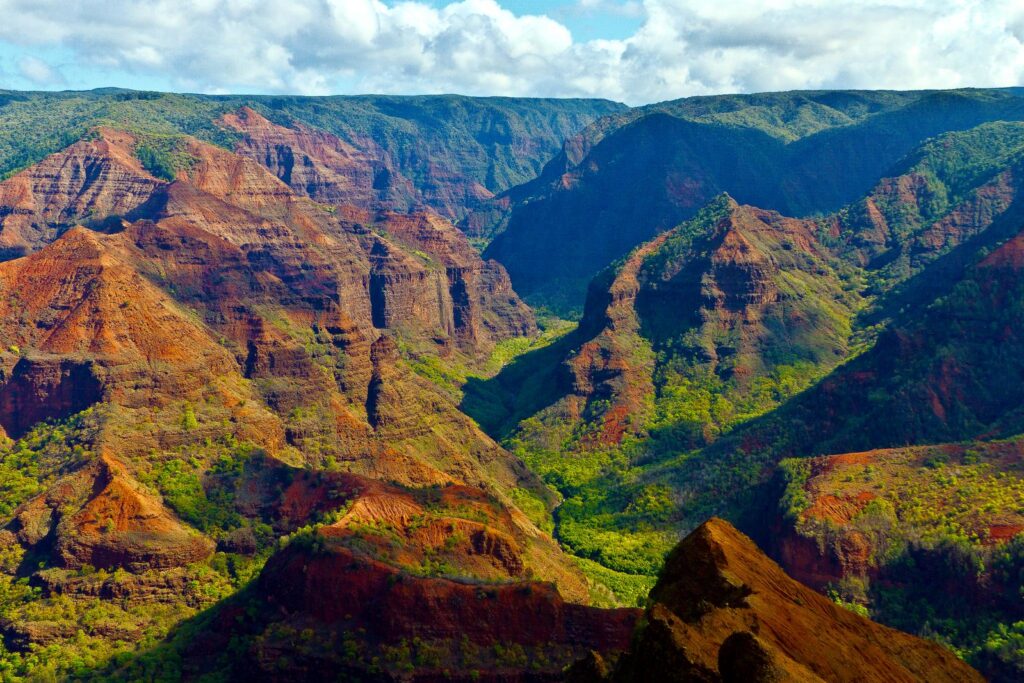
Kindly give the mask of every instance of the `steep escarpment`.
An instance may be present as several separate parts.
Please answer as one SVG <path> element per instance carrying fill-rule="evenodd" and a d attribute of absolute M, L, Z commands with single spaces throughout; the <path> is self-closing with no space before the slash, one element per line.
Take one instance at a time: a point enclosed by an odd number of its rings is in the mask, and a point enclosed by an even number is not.
<path fill-rule="evenodd" d="M 851 271 L 831 255 L 819 240 L 815 222 L 789 219 L 769 211 L 740 205 L 725 197 L 705 209 L 706 216 L 669 232 L 664 247 L 645 264 L 637 306 L 644 332 L 659 349 L 672 347 L 671 355 L 680 360 L 672 370 L 686 376 L 686 366 L 703 366 L 722 381 L 735 383 L 740 390 L 749 390 L 756 378 L 779 372 L 781 366 L 826 369 L 846 355 L 851 315 L 859 303 Z M 701 235 L 701 222 L 713 222 L 711 229 Z"/>
<path fill-rule="evenodd" d="M 643 109 L 612 126 L 595 125 L 586 144 L 576 144 L 582 157 L 566 156 L 561 165 L 554 164 L 540 182 L 510 191 L 501 201 L 509 207 L 498 225 L 507 225 L 485 254 L 502 262 L 508 268 L 518 292 L 566 311 L 580 306 L 587 281 L 601 268 L 663 230 L 689 218 L 721 191 L 730 193 L 741 202 L 798 216 L 837 211 L 865 194 L 930 136 L 969 129 L 991 121 L 1021 121 L 1023 111 L 1020 98 L 1009 92 L 923 92 L 914 97 L 866 106 L 855 117 L 829 115 L 827 108 L 805 107 L 802 115 L 789 119 L 781 112 L 801 111 L 791 102 L 805 97 L 802 93 L 744 97 L 716 111 L 685 106 L 659 105 Z"/>
<path fill-rule="evenodd" d="M 178 401 L 199 395 L 204 385 L 233 370 L 233 359 L 183 307 L 147 280 L 111 243 L 118 240 L 76 227 L 50 246 L 28 257 L 0 264 L 0 284 L 5 295 L 0 302 L 4 345 L 19 357 L 5 374 L 2 424 L 11 436 L 19 436 L 41 419 L 66 417 L 104 398 L 134 407 Z"/>
<path fill-rule="evenodd" d="M 899 322 L 883 333 L 871 349 L 823 381 L 812 393 L 786 410 L 792 415 L 814 415 L 805 428 L 791 432 L 787 452 L 821 453 L 854 451 L 910 443 L 937 443 L 1018 433 L 1022 428 L 1016 379 L 1021 371 L 1016 358 L 1019 341 L 1016 331 L 1022 308 L 1018 253 L 1022 238 L 1018 235 L 972 266 L 958 283 L 947 284 L 942 295 L 913 319 Z"/>
<path fill-rule="evenodd" d="M 41 418 L 63 418 L 103 398 L 131 410 L 198 400 L 219 381 L 220 402 L 243 404 L 257 397 L 285 415 L 313 402 L 315 418 L 295 412 L 301 424 L 265 429 L 272 420 L 257 408 L 261 445 L 302 444 L 334 434 L 340 436 L 331 453 L 353 440 L 381 444 L 365 421 L 365 402 L 373 371 L 370 345 L 383 328 L 391 329 L 422 350 L 460 353 L 477 359 L 498 339 L 530 332 L 533 318 L 509 289 L 499 267 L 479 261 L 461 235 L 441 219 L 382 216 L 377 233 L 366 228 L 359 211 L 329 211 L 299 196 L 254 161 L 196 141 L 184 142 L 192 162 L 177 181 L 161 184 L 114 235 L 76 227 L 33 256 L 3 264 L 5 375 L 5 428 L 18 437 Z M 467 426 L 439 449 L 421 441 L 415 448 L 444 452 L 464 448 L 462 438 L 477 438 L 500 461 L 501 449 Z M 438 396 L 430 399 L 428 414 L 456 411 Z M 389 224 L 417 249 L 402 246 L 385 236 Z M 392 303 L 387 316 L 374 309 L 378 298 Z M 406 396 L 431 396 L 431 387 L 406 390 Z M 374 458 L 384 447 L 373 444 L 362 458 Z M 440 297 L 432 307 L 423 299 L 429 291 Z M 386 263 L 375 257 L 382 249 L 393 256 Z M 402 221 L 421 227 L 406 230 Z M 251 408 L 241 411 L 256 420 Z"/>
<path fill-rule="evenodd" d="M 0 628 L 11 657 L 22 658 L 40 644 L 83 652 L 123 649 L 138 632 L 164 633 L 174 621 L 235 591 L 268 557 L 278 537 L 337 509 L 316 504 L 327 496 L 320 487 L 291 488 L 291 505 L 307 511 L 284 518 L 277 509 L 282 487 L 296 478 L 294 467 L 354 473 L 408 487 L 406 494 L 451 485 L 467 489 L 460 506 L 482 497 L 501 528 L 497 532 L 470 518 L 407 532 L 408 549 L 425 568 L 445 549 L 463 549 L 465 576 L 495 579 L 488 566 L 524 580 L 533 575 L 559 584 L 567 601 L 588 602 L 587 582 L 557 547 L 512 502 L 524 499 L 546 511 L 556 498 L 525 466 L 460 413 L 447 393 L 409 370 L 404 349 L 481 364 L 497 341 L 533 332 L 533 316 L 511 290 L 501 266 L 482 262 L 459 231 L 435 215 L 370 214 L 355 207 L 329 207 L 299 195 L 255 160 L 187 137 L 174 143 L 188 161 L 125 214 L 103 215 L 94 203 L 93 224 L 55 231 L 30 255 L 0 263 L 0 423 L 6 433 L 0 447 L 4 483 L 3 580 L 20 587 Z M 108 608 L 104 595 L 121 600 L 104 620 L 122 621 L 125 628 L 94 627 L 95 611 Z M 62 452 L 67 460 L 41 468 L 39 455 Z M 85 219 L 71 208 L 67 221 Z M 75 427 L 88 415 L 89 431 Z M 70 642 L 83 627 L 86 640 Z"/>
<path fill-rule="evenodd" d="M 388 212 L 375 217 L 386 235 L 407 249 L 426 254 L 445 271 L 452 308 L 452 321 L 456 334 L 477 343 L 536 334 L 537 329 L 532 311 L 516 296 L 504 267 L 494 260 L 482 260 L 463 235 L 448 222 L 428 213 L 405 215 Z"/>
<path fill-rule="evenodd" d="M 628 253 L 635 246 L 690 217 L 727 187 L 724 178 L 733 179 L 745 191 L 736 195 L 743 201 L 767 207 L 768 191 L 758 192 L 772 175 L 761 170 L 771 166 L 770 156 L 781 143 L 758 131 L 734 131 L 697 124 L 658 112 L 613 132 L 590 151 L 588 158 L 562 177 L 540 197 L 513 206 L 506 230 L 497 236 L 484 255 L 502 262 L 509 270 L 517 290 L 563 309 L 579 305 L 588 280 L 607 264 Z M 597 222 L 590 217 L 589 206 L 604 206 Z"/>
<path fill-rule="evenodd" d="M 921 146 L 897 166 L 898 173 L 882 179 L 868 195 L 832 216 L 827 222 L 838 252 L 873 274 L 873 293 L 886 293 L 934 266 L 910 285 L 912 293 L 901 298 L 928 302 L 928 282 L 959 277 L 956 268 L 963 269 L 981 245 L 993 245 L 1011 235 L 1020 219 L 1018 203 L 1022 153 L 1024 149 L 1024 128 L 1019 122 L 993 122 L 960 132 L 947 133 Z"/>
<path fill-rule="evenodd" d="M 649 475 L 681 491 L 694 491 L 689 482 L 700 478 L 716 491 L 718 502 L 700 494 L 687 503 L 694 519 L 710 513 L 733 491 L 742 491 L 738 481 L 767 483 L 775 464 L 782 458 L 853 452 L 915 444 L 955 443 L 966 440 L 1008 437 L 1022 432 L 1017 378 L 1019 374 L 1017 320 L 1021 312 L 1019 272 L 1015 260 L 1021 238 L 1015 237 L 986 256 L 975 251 L 975 264 L 960 271 L 960 281 L 930 280 L 931 305 L 907 309 L 908 313 L 880 332 L 870 347 L 770 413 L 741 425 L 694 457 L 680 454 L 657 465 Z M 757 505 L 749 493 L 737 495 L 738 507 L 756 511 Z"/>
<path fill-rule="evenodd" d="M 922 634 L 936 629 L 967 652 L 973 662 L 997 680 L 1013 680 L 1018 674 L 1014 658 L 996 646 L 1019 618 L 1016 608 L 1006 609 L 1018 583 L 1019 543 L 986 546 L 985 519 L 992 519 L 998 536 L 1015 535 L 998 520 L 1000 507 L 1016 507 L 1014 467 L 1009 467 L 1004 485 L 993 479 L 1006 464 L 997 457 L 986 463 L 986 452 L 999 453 L 1002 446 L 983 443 L 1021 433 L 1017 328 L 1020 312 L 1019 235 L 992 250 L 974 251 L 974 264 L 957 270 L 960 280 L 930 279 L 931 305 L 908 308 L 866 350 L 772 412 L 740 426 L 700 451 L 677 453 L 643 471 L 649 486 L 663 485 L 685 503 L 676 508 L 681 523 L 689 524 L 712 511 L 727 510 L 766 538 L 781 533 L 771 524 L 778 514 L 772 500 L 783 492 L 772 483 L 773 472 L 781 458 L 898 449 L 912 443 L 936 450 L 905 470 L 898 463 L 900 451 L 880 452 L 878 465 L 866 461 L 861 468 L 844 467 L 840 480 L 816 479 L 817 461 L 792 460 L 784 466 L 812 481 L 831 482 L 803 506 L 803 492 L 788 492 L 781 507 L 807 515 L 808 537 L 792 536 L 778 552 L 790 570 L 822 587 L 831 583 L 837 597 L 860 604 L 885 623 Z M 893 498 L 884 493 L 898 476 L 911 487 Z M 993 581 L 984 568 L 996 565 L 1001 578 Z M 928 504 L 929 491 L 952 487 Z M 933 605 L 937 593 L 950 595 L 942 605 Z M 994 225 L 1009 229 L 1008 212 Z M 969 463 L 954 454 L 974 450 Z"/>
<path fill-rule="evenodd" d="M 0 173 L 5 175 L 25 168 L 77 141 L 101 124 L 147 137 L 147 160 L 160 177 L 172 177 L 178 169 L 168 144 L 174 137 L 189 136 L 249 154 L 289 181 L 298 193 L 310 192 L 346 204 L 382 200 L 390 204 L 372 207 L 405 211 L 413 207 L 428 207 L 455 221 L 482 200 L 532 178 L 558 150 L 563 141 L 603 115 L 626 110 L 626 106 L 611 101 L 440 96 L 345 96 L 337 97 L 211 96 L 104 89 L 91 91 L 17 93 L 7 98 L 0 122 L 9 135 L 0 140 Z"/>
<path fill-rule="evenodd" d="M 709 515 L 727 513 L 759 529 L 775 463 L 784 457 L 1012 435 L 1020 432 L 1019 399 L 1013 393 L 1017 275 L 1011 270 L 1021 219 L 1016 184 L 1020 137 L 1018 122 L 999 122 L 948 134 L 920 146 L 862 201 L 826 218 L 795 220 L 750 207 L 732 209 L 727 220 L 713 210 L 665 233 L 665 243 L 640 271 L 633 309 L 640 334 L 624 333 L 617 361 L 585 354 L 576 377 L 618 380 L 630 360 L 653 356 L 650 401 L 618 411 L 610 392 L 582 418 L 560 409 L 573 386 L 588 388 L 591 383 L 568 380 L 558 365 L 601 330 L 629 329 L 604 314 L 618 267 L 594 279 L 578 335 L 524 358 L 498 376 L 492 386 L 471 386 L 464 405 L 491 429 L 504 435 L 553 484 L 579 496 L 580 507 L 561 508 L 559 536 L 577 551 L 617 569 L 637 571 L 635 539 L 648 537 L 650 527 L 688 529 Z M 640 441 L 601 439 L 606 414 Z M 552 455 L 569 443 L 590 456 L 559 464 Z M 592 483 L 590 493 L 581 493 L 581 479 Z M 989 354 L 982 339 L 998 340 Z M 843 365 L 849 353 L 869 350 Z"/>
<path fill-rule="evenodd" d="M 782 404 L 839 365 L 848 353 L 852 319 L 860 303 L 855 275 L 818 240 L 817 224 L 742 205 L 723 195 L 703 209 L 697 216 L 643 245 L 592 281 L 580 327 L 550 346 L 522 357 L 490 381 L 468 387 L 463 406 L 494 433 L 503 434 L 527 463 L 569 499 L 559 510 L 558 537 L 578 553 L 620 571 L 638 574 L 655 571 L 673 539 L 670 530 L 680 507 L 673 490 L 658 479 L 631 476 L 650 467 L 662 467 L 674 477 L 676 459 L 708 446 L 733 428 Z"/>
<path fill-rule="evenodd" d="M 0 426 L 9 438 L 19 438 L 37 424 L 46 420 L 63 419 L 88 408 L 102 399 L 102 384 L 96 373 L 96 369 L 90 361 L 55 357 L 17 357 L 9 351 L 4 357 L 5 367 L 0 388 Z"/>
<path fill-rule="evenodd" d="M 559 680 L 572 662 L 574 678 L 644 680 L 674 672 L 698 680 L 971 679 L 972 673 L 939 649 L 864 621 L 857 613 L 947 644 L 997 680 L 1015 680 L 1020 615 L 1020 349 L 1020 99 L 1014 90 L 941 93 L 821 93 L 693 99 L 613 115 L 569 140 L 536 181 L 490 198 L 534 173 L 555 131 L 577 129 L 602 106 L 457 98 L 212 98 L 130 93 L 5 98 L 0 123 L 45 101 L 77 112 L 69 126 L 24 139 L 60 141 L 64 150 L 8 179 L 0 203 L 11 247 L 0 273 L 0 667 L 16 676 L 143 679 L 221 673 L 249 679 L 324 678 Z M 506 229 L 491 250 L 508 254 L 513 279 L 532 269 L 539 293 L 592 279 L 579 327 L 544 318 L 542 334 L 498 261 L 482 259 L 452 222 L 478 206 L 464 230 Z M 828 598 L 793 583 L 730 526 L 712 520 L 664 560 L 677 538 L 714 513 L 734 520 Z M 0 169 L 42 158 L 34 150 L 0 140 Z M 647 606 L 647 612 L 595 610 L 587 604 Z"/>
<path fill-rule="evenodd" d="M 134 156 L 135 138 L 127 133 L 107 128 L 99 128 L 91 139 L 81 141 L 0 183 L 0 258 L 7 259 L 35 251 L 78 222 L 124 215 L 146 201 L 162 181 L 152 176 Z"/>
<path fill-rule="evenodd" d="M 748 539 L 723 520 L 712 519 L 696 529 L 671 552 L 650 598 L 651 604 L 629 654 L 625 655 L 606 679 L 618 681 L 667 680 L 692 681 L 982 681 L 983 677 L 941 646 L 874 623 L 839 606 L 787 576 Z"/>
<path fill-rule="evenodd" d="M 224 126 L 243 134 L 236 151 L 257 161 L 297 192 L 322 203 L 355 206 L 367 210 L 408 211 L 420 201 L 418 191 L 395 167 L 388 154 L 371 138 L 358 138 L 352 145 L 327 132 L 300 125 L 290 128 L 272 123 L 247 105 L 237 112 L 226 115 L 221 121 Z"/>

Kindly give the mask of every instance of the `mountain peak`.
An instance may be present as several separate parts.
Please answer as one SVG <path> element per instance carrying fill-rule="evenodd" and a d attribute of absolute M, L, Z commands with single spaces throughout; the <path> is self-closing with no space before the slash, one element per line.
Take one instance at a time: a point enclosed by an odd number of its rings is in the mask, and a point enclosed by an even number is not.
<path fill-rule="evenodd" d="M 838 605 L 791 578 L 747 537 L 724 520 L 712 518 L 693 531 L 670 552 L 650 599 L 646 622 L 612 680 L 653 680 L 669 661 L 678 672 L 692 674 L 692 680 L 815 681 L 983 681 L 980 675 L 943 647 L 877 624 Z"/>

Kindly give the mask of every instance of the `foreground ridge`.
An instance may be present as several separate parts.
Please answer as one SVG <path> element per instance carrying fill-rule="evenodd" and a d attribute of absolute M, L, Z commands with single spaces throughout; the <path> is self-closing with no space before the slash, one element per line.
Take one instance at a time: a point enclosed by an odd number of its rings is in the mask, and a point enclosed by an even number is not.
<path fill-rule="evenodd" d="M 851 681 L 983 681 L 982 676 L 941 646 L 877 624 L 829 601 L 823 596 L 789 577 L 748 538 L 724 520 L 713 517 L 695 530 L 673 549 L 649 599 L 650 604 L 630 650 L 612 670 L 596 656 L 575 666 L 575 680 L 648 681 Z"/>

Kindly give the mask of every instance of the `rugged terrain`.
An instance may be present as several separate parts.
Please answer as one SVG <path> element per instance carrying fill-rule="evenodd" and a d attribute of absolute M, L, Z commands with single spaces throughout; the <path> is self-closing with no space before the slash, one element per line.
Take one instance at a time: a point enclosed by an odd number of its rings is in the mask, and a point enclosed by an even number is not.
<path fill-rule="evenodd" d="M 748 539 L 725 522 L 714 517 L 694 531 L 673 549 L 651 594 L 643 626 L 637 631 L 631 650 L 602 679 L 618 681 L 864 681 L 879 680 L 980 681 L 984 678 L 943 648 L 871 622 L 839 606 L 789 577 Z"/>
<path fill-rule="evenodd" d="M 500 205 L 498 229 L 504 229 L 485 252 L 507 266 L 518 291 L 529 299 L 565 311 L 580 308 L 589 279 L 611 261 L 627 254 L 632 248 L 693 215 L 719 193 L 728 192 L 740 202 L 800 217 L 835 211 L 858 199 L 928 138 L 948 132 L 966 130 L 991 121 L 1021 121 L 1023 100 L 1011 91 L 966 91 L 907 93 L 795 93 L 695 98 L 645 107 L 594 124 L 570 142 L 533 183 L 510 190 L 495 200 Z"/>
<path fill-rule="evenodd" d="M 630 575 L 654 575 L 677 532 L 690 530 L 712 514 L 727 515 L 771 548 L 790 571 L 892 625 L 953 642 L 995 677 L 1015 678 L 1013 644 L 1020 610 L 1006 608 L 1017 588 L 967 567 L 1000 565 L 1002 575 L 1015 576 L 1020 561 L 1011 530 L 990 541 L 964 536 L 954 526 L 913 541 L 924 559 L 900 561 L 901 580 L 890 590 L 851 586 L 840 571 L 825 578 L 815 569 L 838 561 L 827 544 L 855 542 L 828 531 L 790 554 L 778 541 L 791 500 L 776 464 L 793 457 L 784 469 L 802 471 L 804 457 L 919 444 L 939 444 L 1012 437 L 1022 431 L 1015 329 L 1020 327 L 1018 236 L 1024 223 L 1019 201 L 1020 123 L 1000 121 L 942 134 L 912 149 L 859 197 L 835 212 L 798 220 L 718 196 L 697 209 L 693 217 L 639 245 L 591 280 L 578 328 L 552 344 L 518 358 L 492 379 L 467 383 L 462 406 L 566 497 L 554 521 L 555 536 L 573 552 Z M 936 611 L 928 593 L 957 561 L 970 582 L 988 586 L 997 606 Z M 1000 526 L 1007 507 L 992 500 L 995 490 L 953 480 L 964 510 L 975 516 L 974 526 Z M 642 117 L 589 131 L 602 144 L 646 120 Z M 657 134 L 659 151 L 686 137 L 668 126 Z M 903 495 L 921 506 L 923 493 L 909 483 Z M 823 480 L 820 495 L 832 495 L 839 482 Z M 645 205 L 641 190 L 629 191 L 634 207 Z M 531 211 L 549 200 L 533 197 L 521 211 Z M 1019 477 L 1012 468 L 1004 474 L 1009 492 Z M 862 544 L 855 554 L 863 560 L 873 552 Z M 596 243 L 588 238 L 566 248 Z M 575 255 L 559 263 L 578 265 Z"/>
<path fill-rule="evenodd" d="M 3 181 L 1 194 L 9 201 L 0 230 L 12 252 L 29 254 L 0 264 L 3 348 L 0 422 L 6 443 L 3 465 L 18 477 L 5 491 L 4 566 L 17 578 L 2 625 L 18 671 L 34 667 L 43 648 L 71 647 L 80 664 L 107 632 L 91 629 L 84 644 L 66 641 L 89 622 L 92 607 L 112 610 L 137 633 L 159 634 L 176 614 L 205 605 L 244 579 L 241 566 L 259 567 L 281 533 L 312 522 L 316 489 L 303 514 L 285 516 L 273 509 L 284 466 L 353 473 L 407 487 L 464 487 L 467 500 L 486 495 L 506 526 L 501 534 L 472 530 L 473 522 L 437 529 L 510 562 L 505 571 L 555 582 L 569 599 L 586 602 L 590 594 L 581 572 L 512 503 L 513 496 L 546 509 L 555 497 L 533 474 L 457 410 L 450 397 L 410 369 L 410 355 L 426 354 L 470 365 L 484 361 L 497 342 L 535 332 L 533 316 L 512 291 L 502 267 L 481 260 L 462 234 L 437 214 L 377 212 L 307 199 L 251 158 L 185 136 L 175 143 L 179 167 L 171 179 L 156 177 L 139 160 L 140 137 L 102 126 L 90 137 Z M 66 437 L 75 440 L 75 450 L 42 458 L 33 447 Z M 493 579 L 483 564 L 466 567 L 470 575 Z M 184 586 L 197 582 L 205 587 L 191 598 Z M 84 610 L 80 617 L 67 614 L 67 600 Z M 102 597 L 117 595 L 116 607 L 103 607 Z M 423 561 L 439 576 L 450 568 Z"/>
<path fill-rule="evenodd" d="M 670 669 L 682 680 L 973 680 L 968 662 L 996 681 L 1020 678 L 1022 530 L 1020 436 L 1024 431 L 1022 324 L 1024 101 L 1015 89 L 946 92 L 828 92 L 694 98 L 633 109 L 607 102 L 447 97 L 243 98 L 110 91 L 2 94 L 0 113 L 0 379 L 0 679 L 185 679 L 546 680 L 647 680 Z M 729 519 L 781 562 L 779 567 L 719 516 Z"/>
<path fill-rule="evenodd" d="M 602 100 L 569 100 L 506 98 L 360 96 L 327 98 L 208 96 L 106 89 L 82 92 L 40 93 L 0 92 L 0 119 L 8 133 L 0 143 L 0 174 L 10 175 L 79 140 L 101 124 L 145 134 L 143 157 L 163 175 L 172 175 L 174 165 L 167 152 L 176 137 L 184 134 L 249 154 L 300 191 L 342 197 L 364 209 L 428 207 L 451 219 L 460 218 L 482 200 L 532 178 L 566 139 L 600 116 L 626 110 L 624 105 Z"/>
<path fill-rule="evenodd" d="M 251 589 L 192 622 L 171 641 L 115 672 L 122 676 L 142 676 L 180 665 L 183 677 L 215 673 L 236 681 L 255 676 L 268 680 L 334 680 L 338 674 L 365 680 L 429 680 L 440 675 L 455 680 L 604 680 L 755 681 L 888 680 L 981 681 L 981 676 L 942 647 L 870 622 L 789 578 L 748 539 L 726 522 L 714 518 L 690 534 L 671 553 L 645 613 L 635 609 L 604 610 L 565 603 L 551 586 L 533 581 L 502 583 L 426 578 L 402 572 L 391 533 L 409 538 L 409 519 L 416 520 L 424 509 L 408 498 L 383 501 L 386 491 L 366 491 L 338 522 L 296 539 L 271 559 Z M 453 524 L 443 511 L 465 493 L 446 490 L 430 504 L 443 516 L 430 518 L 412 533 L 432 535 L 431 524 Z M 354 543 L 351 518 L 394 523 L 377 531 L 375 543 Z M 496 566 L 499 545 L 482 552 L 475 542 L 464 549 L 446 543 L 445 558 L 484 556 Z"/>

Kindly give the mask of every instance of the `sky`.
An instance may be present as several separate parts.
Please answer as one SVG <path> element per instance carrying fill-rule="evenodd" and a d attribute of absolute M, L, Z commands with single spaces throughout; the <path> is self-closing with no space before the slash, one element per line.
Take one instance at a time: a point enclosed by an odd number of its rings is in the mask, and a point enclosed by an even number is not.
<path fill-rule="evenodd" d="M 1024 0 L 143 0 L 0 0 L 0 87 L 12 89 L 85 89 L 109 86 L 168 91 L 321 95 L 371 93 L 418 94 L 444 93 L 554 97 L 602 97 L 635 105 L 693 95 L 802 89 L 849 88 L 909 89 L 1024 85 Z"/>

